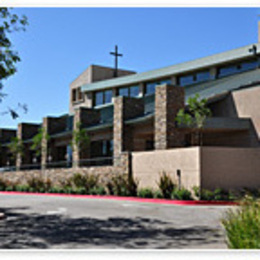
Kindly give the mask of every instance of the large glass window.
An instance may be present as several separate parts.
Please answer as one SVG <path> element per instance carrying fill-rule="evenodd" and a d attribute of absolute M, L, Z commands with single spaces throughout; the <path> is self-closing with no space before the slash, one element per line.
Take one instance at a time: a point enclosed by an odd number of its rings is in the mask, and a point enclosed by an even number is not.
<path fill-rule="evenodd" d="M 226 66 L 219 68 L 219 72 L 218 76 L 221 77 L 222 77 L 238 73 L 250 70 L 255 69 L 258 67 L 258 62 L 255 60 L 250 60 L 252 61 L 247 61 L 236 64 L 234 64 Z"/>
<path fill-rule="evenodd" d="M 171 80 L 169 79 L 166 79 L 157 81 L 154 82 L 146 83 L 145 91 L 145 95 L 154 94 L 155 92 L 155 87 L 158 85 L 167 84 L 171 84 Z"/>
<path fill-rule="evenodd" d="M 119 91 L 119 96 L 124 96 L 128 97 L 129 95 L 129 89 L 127 88 L 120 88 Z"/>
<path fill-rule="evenodd" d="M 210 79 L 210 73 L 207 69 L 207 71 L 202 71 L 195 73 L 187 75 L 181 76 L 179 78 L 179 82 L 180 86 L 184 86 L 206 81 Z"/>
<path fill-rule="evenodd" d="M 113 93 L 112 95 L 112 90 L 108 90 L 104 92 L 104 104 L 109 103 L 113 102 L 112 101 L 112 97 Z"/>
<path fill-rule="evenodd" d="M 130 87 L 129 91 L 130 89 L 130 97 L 137 97 L 139 94 L 139 86 L 133 86 L 131 87 Z"/>
<path fill-rule="evenodd" d="M 112 90 L 106 90 L 108 91 L 104 91 L 96 92 L 95 95 L 95 106 L 103 105 L 104 104 L 111 103 L 112 101 Z"/>
<path fill-rule="evenodd" d="M 130 86 L 132 87 L 128 87 L 120 88 L 118 93 L 120 97 L 121 96 L 132 97 L 137 97 L 139 94 L 139 86 Z"/>
<path fill-rule="evenodd" d="M 103 92 L 96 92 L 95 97 L 95 106 L 98 106 L 103 104 Z"/>

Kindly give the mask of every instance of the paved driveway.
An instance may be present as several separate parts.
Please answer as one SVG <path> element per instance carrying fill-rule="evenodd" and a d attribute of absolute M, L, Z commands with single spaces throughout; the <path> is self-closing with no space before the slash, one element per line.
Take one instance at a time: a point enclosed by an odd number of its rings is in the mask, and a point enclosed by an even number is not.
<path fill-rule="evenodd" d="M 0 248 L 27 249 L 90 249 L 120 248 L 135 249 L 202 249 L 226 248 L 223 228 L 221 227 L 220 220 L 228 207 L 224 206 L 183 206 L 163 205 L 122 201 L 65 197 L 54 197 L 27 195 L 6 195 L 0 194 L 0 211 L 5 212 L 7 218 L 0 221 Z"/>

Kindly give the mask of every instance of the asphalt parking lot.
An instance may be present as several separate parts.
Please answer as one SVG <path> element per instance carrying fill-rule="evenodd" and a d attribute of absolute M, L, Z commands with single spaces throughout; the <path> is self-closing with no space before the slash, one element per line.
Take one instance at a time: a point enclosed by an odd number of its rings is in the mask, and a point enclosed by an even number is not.
<path fill-rule="evenodd" d="M 226 249 L 224 230 L 219 221 L 230 206 L 190 206 L 166 205 L 125 201 L 116 201 L 112 200 L 49 196 L 20 195 L 0 194 L 0 212 L 4 212 L 7 218 L 0 220 L 0 249 L 7 249 Z"/>

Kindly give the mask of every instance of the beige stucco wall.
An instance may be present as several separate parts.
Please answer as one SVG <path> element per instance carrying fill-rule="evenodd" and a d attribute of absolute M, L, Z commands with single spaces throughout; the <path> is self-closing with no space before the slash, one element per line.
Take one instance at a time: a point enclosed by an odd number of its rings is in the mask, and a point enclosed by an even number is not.
<path fill-rule="evenodd" d="M 219 187 L 225 189 L 240 189 L 245 187 L 252 188 L 260 188 L 260 148 L 238 148 L 216 147 L 203 147 L 201 150 L 201 184 L 203 188 L 210 189 L 214 189 Z"/>
<path fill-rule="evenodd" d="M 178 183 L 177 175 L 176 173 L 177 169 L 181 169 L 181 183 L 183 187 L 190 189 L 194 186 L 199 186 L 200 182 L 200 176 L 199 178 L 200 169 L 200 165 L 199 154 L 200 152 L 198 147 L 194 147 L 190 148 L 183 148 L 164 150 L 160 150 L 148 152 L 136 152 L 132 153 L 132 169 L 133 177 L 139 181 L 139 188 L 148 187 L 158 189 L 157 183 L 159 180 L 160 174 L 164 171 L 168 174 L 175 180 L 176 184 Z"/>
<path fill-rule="evenodd" d="M 260 86 L 256 86 L 256 87 L 249 88 L 237 91 L 234 91 L 232 94 L 236 110 L 238 117 L 244 118 L 251 118 L 258 135 L 260 138 Z"/>

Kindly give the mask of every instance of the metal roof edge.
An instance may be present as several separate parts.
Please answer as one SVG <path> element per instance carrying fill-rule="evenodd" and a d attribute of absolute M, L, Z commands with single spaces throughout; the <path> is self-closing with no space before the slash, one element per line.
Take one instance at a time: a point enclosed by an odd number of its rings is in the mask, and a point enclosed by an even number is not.
<path fill-rule="evenodd" d="M 255 45 L 260 49 L 260 43 L 253 43 L 248 45 L 227 51 L 211 55 L 204 57 L 181 63 L 161 68 L 144 72 L 131 75 L 122 76 L 115 79 L 110 79 L 88 84 L 81 86 L 81 90 L 85 92 L 93 91 L 98 90 L 120 86 L 122 85 L 135 84 L 142 81 L 147 81 L 151 80 L 162 77 L 161 78 L 169 76 L 180 73 L 191 71 L 197 69 L 201 69 L 207 67 L 214 66 L 221 63 L 228 62 L 239 59 L 252 56 L 248 50 L 250 46 Z"/>

